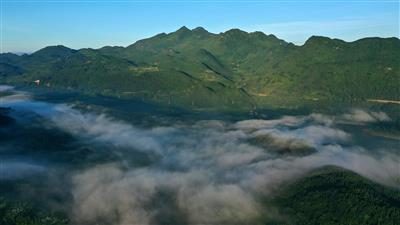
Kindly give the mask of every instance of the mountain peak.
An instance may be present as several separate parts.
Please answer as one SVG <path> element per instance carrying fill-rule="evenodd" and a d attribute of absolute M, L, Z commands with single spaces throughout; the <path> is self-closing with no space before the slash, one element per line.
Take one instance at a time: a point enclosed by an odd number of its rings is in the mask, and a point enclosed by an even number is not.
<path fill-rule="evenodd" d="M 208 31 L 202 27 L 201 26 L 197 27 L 191 30 L 194 32 L 207 32 L 208 34 Z"/>
<path fill-rule="evenodd" d="M 308 38 L 304 44 L 304 45 L 319 44 L 326 44 L 333 40 L 332 39 L 327 37 L 321 36 L 316 36 L 314 35 L 309 38 Z"/>
<path fill-rule="evenodd" d="M 42 57 L 49 58 L 47 57 L 54 58 L 62 58 L 73 54 L 77 52 L 77 50 L 71 49 L 62 45 L 58 45 L 54 46 L 49 46 L 41 49 L 31 54 L 30 56 L 35 57 Z"/>
<path fill-rule="evenodd" d="M 187 32 L 191 30 L 189 29 L 185 26 L 183 26 L 176 31 L 178 33 Z"/>
<path fill-rule="evenodd" d="M 207 37 L 208 36 L 213 35 L 213 34 L 209 32 L 205 29 L 202 27 L 197 27 L 193 29 L 192 28 L 192 33 L 201 38 Z"/>
<path fill-rule="evenodd" d="M 339 39 L 333 39 L 328 37 L 322 36 L 312 36 L 308 39 L 307 39 L 303 46 L 319 46 L 317 45 L 332 46 L 341 45 L 347 42 L 344 41 Z"/>
<path fill-rule="evenodd" d="M 179 38 L 183 38 L 191 35 L 191 30 L 186 27 L 187 26 L 183 26 L 177 30 L 176 31 L 169 34 L 170 35 L 175 36 Z"/>
<path fill-rule="evenodd" d="M 241 30 L 237 28 L 234 28 L 229 30 L 223 33 L 227 34 L 249 34 L 245 31 Z"/>
<path fill-rule="evenodd" d="M 76 50 L 74 50 L 62 45 L 56 45 L 54 46 L 48 46 L 41 49 L 33 53 L 33 54 L 50 53 L 55 53 L 68 52 L 72 52 Z"/>

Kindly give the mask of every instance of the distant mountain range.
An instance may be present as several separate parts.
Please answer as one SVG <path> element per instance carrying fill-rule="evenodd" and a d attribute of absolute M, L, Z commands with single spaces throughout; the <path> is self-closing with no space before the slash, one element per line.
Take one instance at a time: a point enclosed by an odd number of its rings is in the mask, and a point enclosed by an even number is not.
<path fill-rule="evenodd" d="M 150 38 L 141 40 L 127 47 L 105 47 L 98 49 L 83 49 L 75 50 L 62 46 L 50 46 L 28 55 L 1 54 L 0 63 L 0 82 L 21 85 L 35 85 L 34 80 L 40 80 L 39 86 L 55 89 L 69 89 L 86 93 L 99 94 L 124 98 L 138 98 L 147 101 L 195 109 L 212 110 L 248 110 L 265 107 L 296 107 L 308 104 L 321 104 L 333 102 L 348 102 L 353 103 L 364 102 L 368 99 L 381 99 L 398 101 L 400 97 L 400 40 L 396 38 L 366 38 L 351 42 L 312 35 L 301 47 L 287 42 L 272 35 L 256 32 L 249 33 L 236 29 L 217 34 L 211 33 L 200 27 L 191 30 L 183 27 L 169 34 L 162 33 Z"/>

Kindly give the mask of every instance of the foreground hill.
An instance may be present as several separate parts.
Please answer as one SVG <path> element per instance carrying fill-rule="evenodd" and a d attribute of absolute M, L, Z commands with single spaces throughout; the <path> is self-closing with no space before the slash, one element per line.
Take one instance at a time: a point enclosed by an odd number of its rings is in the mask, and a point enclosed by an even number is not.
<path fill-rule="evenodd" d="M 389 188 L 370 181 L 353 172 L 336 167 L 326 167 L 315 171 L 286 188 L 278 199 L 281 210 L 290 216 L 290 224 L 304 225 L 309 224 L 348 224 L 357 225 L 378 224 L 393 225 L 397 224 L 400 217 L 400 193 L 398 190 Z"/>
<path fill-rule="evenodd" d="M 100 49 L 85 49 L 75 50 L 62 46 L 50 46 L 29 55 L 2 54 L 0 61 L 0 81 L 15 84 L 33 85 L 33 80 L 41 80 L 40 85 L 58 89 L 62 88 L 125 98 L 139 98 L 148 101 L 196 109 L 241 110 L 251 110 L 257 107 L 272 106 L 294 107 L 316 102 L 363 102 L 369 99 L 385 99 L 397 101 L 399 97 L 400 67 L 400 40 L 396 38 L 366 38 L 351 42 L 345 42 L 341 40 L 314 36 L 308 39 L 304 45 L 298 46 L 281 40 L 274 36 L 258 32 L 248 33 L 237 29 L 233 29 L 219 34 L 213 34 L 200 27 L 192 30 L 183 27 L 175 32 L 167 34 L 163 33 L 147 39 L 141 40 L 127 47 L 104 47 Z"/>

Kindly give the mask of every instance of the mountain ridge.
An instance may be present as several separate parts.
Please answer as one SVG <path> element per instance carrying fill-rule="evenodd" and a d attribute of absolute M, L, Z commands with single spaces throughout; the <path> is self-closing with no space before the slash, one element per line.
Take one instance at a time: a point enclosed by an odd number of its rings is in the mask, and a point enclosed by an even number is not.
<path fill-rule="evenodd" d="M 310 39 L 319 38 L 324 38 L 332 40 L 336 40 L 340 41 L 344 43 L 352 43 L 364 40 L 365 39 L 390 39 L 399 40 L 399 37 L 365 37 L 361 38 L 351 41 L 346 41 L 339 38 L 332 38 L 327 36 L 317 35 L 313 35 L 308 38 L 303 44 L 296 44 L 279 38 L 273 34 L 267 34 L 261 31 L 253 31 L 249 32 L 242 30 L 238 28 L 233 28 L 226 31 L 225 32 L 215 33 L 210 32 L 203 27 L 199 26 L 192 29 L 187 28 L 186 26 L 182 26 L 182 27 L 172 32 L 168 33 L 162 32 L 154 35 L 148 38 L 144 38 L 136 41 L 129 45 L 125 46 L 116 45 L 112 46 L 108 45 L 97 48 L 79 48 L 79 49 L 68 47 L 62 44 L 52 45 L 46 46 L 35 51 L 30 53 L 26 52 L 18 52 L 18 54 L 13 52 L 8 52 L 0 53 L 0 55 L 11 54 L 17 56 L 26 55 L 30 55 L 49 47 L 63 47 L 67 48 L 71 50 L 78 50 L 86 49 L 99 50 L 103 48 L 126 48 L 134 44 L 139 41 L 146 40 L 155 37 L 164 36 L 170 34 L 175 33 L 184 27 L 189 31 L 204 31 L 211 35 L 215 35 L 224 34 L 228 32 L 233 30 L 237 30 L 249 34 L 259 34 L 276 38 L 284 41 L 289 44 L 292 44 L 296 46 L 304 46 Z"/>
<path fill-rule="evenodd" d="M 238 109 L 251 110 L 262 107 L 296 107 L 317 102 L 362 102 L 369 98 L 398 100 L 399 94 L 398 84 L 400 80 L 400 40 L 396 38 L 364 38 L 351 42 L 319 36 L 313 36 L 300 46 L 261 32 L 248 32 L 237 29 L 233 29 L 217 34 L 211 33 L 200 26 L 190 30 L 185 26 L 174 32 L 158 34 L 152 37 L 140 40 L 126 47 L 114 46 L 106 46 L 98 49 L 84 48 L 76 50 L 60 45 L 46 47 L 28 55 L 1 54 L 0 63 L 0 81 L 8 83 L 31 85 L 33 80 L 40 80 L 52 88 L 64 88 L 125 98 L 140 98 L 148 101 L 198 109 Z"/>

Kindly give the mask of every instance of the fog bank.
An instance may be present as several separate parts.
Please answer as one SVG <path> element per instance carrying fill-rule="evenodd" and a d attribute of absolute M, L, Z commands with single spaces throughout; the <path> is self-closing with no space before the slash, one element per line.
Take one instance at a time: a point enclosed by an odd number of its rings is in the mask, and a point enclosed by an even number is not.
<path fill-rule="evenodd" d="M 70 105 L 46 103 L 32 100 L 27 93 L 18 92 L 13 95 L 1 97 L 1 107 L 9 107 L 16 111 L 15 116 L 21 111 L 28 111 L 46 119 L 46 126 L 51 126 L 66 132 L 80 140 L 107 148 L 120 147 L 120 160 L 106 163 L 98 163 L 88 168 L 76 170 L 69 174 L 73 199 L 71 214 L 72 220 L 77 224 L 163 224 L 167 222 L 177 224 L 259 224 L 260 218 L 271 217 L 279 217 L 274 208 L 263 203 L 263 199 L 273 196 L 286 184 L 314 169 L 328 165 L 336 165 L 356 172 L 372 180 L 395 187 L 400 188 L 399 177 L 399 169 L 400 155 L 384 151 L 372 152 L 354 143 L 352 134 L 342 129 L 339 124 L 344 122 L 365 124 L 380 121 L 391 121 L 384 112 L 369 112 L 357 109 L 342 115 L 333 115 L 313 114 L 302 116 L 283 116 L 279 119 L 269 120 L 246 120 L 235 122 L 214 120 L 185 123 L 181 122 L 160 127 L 156 124 L 151 128 L 138 127 L 104 114 L 84 113 Z M 43 168 L 29 165 L 5 163 L 3 167 L 14 172 L 16 176 L 26 170 L 39 170 Z M 136 165 L 128 159 L 137 157 L 137 151 L 150 155 L 151 161 L 145 165 Z M 0 91 L 10 91 L 10 88 L 0 87 Z"/>

